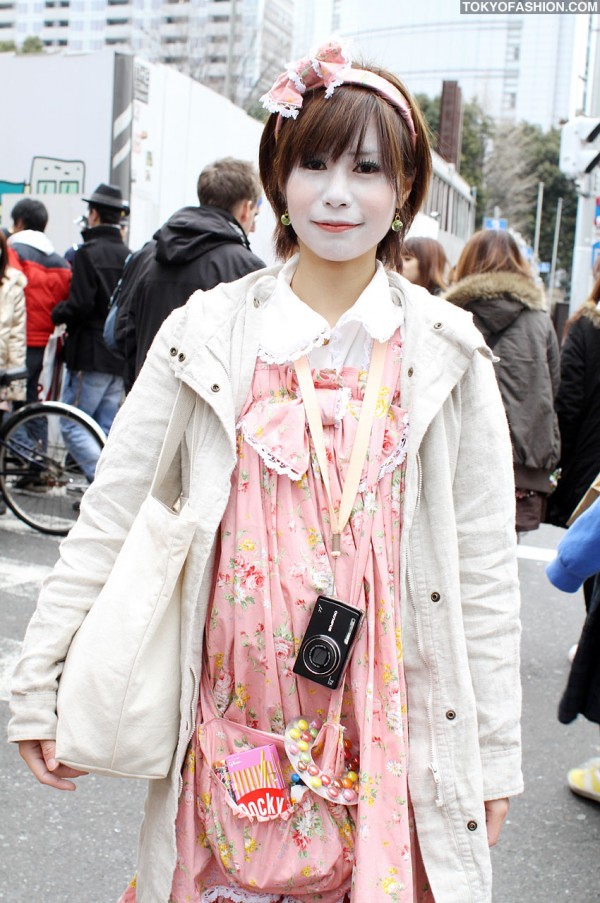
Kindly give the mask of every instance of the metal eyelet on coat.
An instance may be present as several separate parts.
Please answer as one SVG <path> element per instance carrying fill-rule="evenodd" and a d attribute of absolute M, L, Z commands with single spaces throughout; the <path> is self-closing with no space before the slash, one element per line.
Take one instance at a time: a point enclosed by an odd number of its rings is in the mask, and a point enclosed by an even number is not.
<path fill-rule="evenodd" d="M 261 303 L 259 299 L 255 297 L 253 301 L 253 303 L 254 307 L 258 309 L 261 305 Z"/>
<path fill-rule="evenodd" d="M 467 824 L 467 826 L 468 830 L 472 832 L 476 830 L 477 830 L 478 826 L 477 822 L 474 820 L 469 820 Z"/>
<path fill-rule="evenodd" d="M 442 329 L 443 328 L 443 324 L 440 322 L 436 322 L 435 324 L 434 322 L 433 328 L 436 330 Z"/>
<path fill-rule="evenodd" d="M 414 372 L 414 368 L 412 367 L 410 367 L 407 372 L 408 376 L 411 377 L 413 376 Z"/>
<path fill-rule="evenodd" d="M 215 393 L 219 392 L 220 390 L 220 386 L 217 384 L 215 383 L 211 385 L 211 391 Z"/>
<path fill-rule="evenodd" d="M 181 363 L 182 362 L 186 359 L 186 357 L 185 353 L 182 352 L 178 354 L 178 359 Z"/>
<path fill-rule="evenodd" d="M 451 721 L 455 720 L 457 716 L 455 711 L 451 709 L 445 712 L 447 720 Z"/>
<path fill-rule="evenodd" d="M 432 592 L 430 597 L 432 602 L 436 603 L 439 602 L 441 597 L 439 592 L 435 591 L 433 592 Z"/>
<path fill-rule="evenodd" d="M 176 356 L 177 354 L 177 348 L 173 347 L 171 347 L 169 352 L 171 356 Z"/>

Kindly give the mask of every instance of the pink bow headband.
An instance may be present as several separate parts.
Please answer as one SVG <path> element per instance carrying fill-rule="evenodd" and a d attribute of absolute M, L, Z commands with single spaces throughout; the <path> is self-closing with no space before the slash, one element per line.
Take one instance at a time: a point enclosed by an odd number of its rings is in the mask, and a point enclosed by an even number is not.
<path fill-rule="evenodd" d="M 296 118 L 302 106 L 304 93 L 309 90 L 325 86 L 325 98 L 331 97 L 336 87 L 346 83 L 369 88 L 384 97 L 397 108 L 409 131 L 413 150 L 416 145 L 416 135 L 411 110 L 405 98 L 397 88 L 381 76 L 367 70 L 352 68 L 350 58 L 338 42 L 331 42 L 320 47 L 312 57 L 303 59 L 291 64 L 287 70 L 279 76 L 270 90 L 259 99 L 262 104 L 269 112 L 279 114 L 275 132 L 277 136 L 282 123 L 282 118 Z"/>

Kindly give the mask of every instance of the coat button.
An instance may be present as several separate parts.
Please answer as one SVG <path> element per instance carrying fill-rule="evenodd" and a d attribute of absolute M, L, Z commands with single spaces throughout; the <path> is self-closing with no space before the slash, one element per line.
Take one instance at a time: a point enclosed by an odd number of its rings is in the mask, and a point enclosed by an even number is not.
<path fill-rule="evenodd" d="M 186 359 L 186 357 L 185 353 L 182 352 L 177 355 L 179 361 L 182 362 Z"/>
<path fill-rule="evenodd" d="M 477 830 L 478 825 L 476 821 L 474 820 L 469 820 L 467 824 L 467 826 L 468 830 L 472 832 L 476 830 Z"/>
<path fill-rule="evenodd" d="M 439 592 L 435 591 L 433 592 L 432 592 L 430 597 L 432 602 L 436 603 L 439 602 L 441 597 Z"/>
<path fill-rule="evenodd" d="M 408 370 L 408 376 L 411 377 L 413 376 L 414 372 L 414 368 L 412 367 L 411 366 Z"/>
<path fill-rule="evenodd" d="M 177 348 L 173 347 L 171 347 L 169 352 L 171 356 L 176 356 L 177 354 Z"/>
<path fill-rule="evenodd" d="M 217 384 L 215 383 L 211 385 L 211 391 L 215 393 L 219 392 L 220 390 L 220 386 Z"/>
<path fill-rule="evenodd" d="M 457 716 L 456 717 L 456 713 L 454 710 L 450 709 L 450 710 L 446 711 L 446 718 L 451 721 L 455 720 Z"/>
<path fill-rule="evenodd" d="M 433 326 L 433 327 L 435 330 L 439 330 L 443 328 L 443 324 L 440 322 L 436 322 Z"/>
<path fill-rule="evenodd" d="M 255 308 L 259 308 L 261 304 L 260 300 L 259 299 L 255 297 L 253 301 L 253 305 Z"/>

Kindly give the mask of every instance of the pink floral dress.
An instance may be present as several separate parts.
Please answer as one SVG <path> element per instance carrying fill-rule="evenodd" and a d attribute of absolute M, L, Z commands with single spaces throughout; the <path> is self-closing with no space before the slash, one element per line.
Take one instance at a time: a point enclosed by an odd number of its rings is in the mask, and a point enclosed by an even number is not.
<path fill-rule="evenodd" d="M 223 833 L 212 816 L 210 795 L 198 792 L 197 767 L 201 757 L 196 730 L 183 771 L 184 786 L 176 823 L 178 856 L 169 903 L 339 903 L 372 899 L 394 903 L 434 903 L 422 865 L 407 788 L 408 751 L 407 700 L 402 661 L 399 559 L 407 417 L 400 405 L 399 373 L 402 350 L 398 330 L 389 342 L 373 432 L 374 438 L 354 510 L 342 538 L 342 553 L 336 573 L 337 598 L 350 602 L 357 545 L 370 539 L 368 561 L 357 603 L 367 614 L 348 667 L 341 716 L 345 734 L 360 750 L 360 795 L 357 807 L 321 801 L 309 791 L 291 818 L 284 841 L 272 821 L 244 834 L 238 850 Z M 232 479 L 232 492 L 222 524 L 212 603 L 205 629 L 205 649 L 213 695 L 219 715 L 242 726 L 283 734 L 287 723 L 300 715 L 325 720 L 332 692 L 293 673 L 293 664 L 317 595 L 332 592 L 327 502 L 292 364 L 270 364 L 257 360 L 251 392 L 238 426 L 238 461 Z M 339 502 L 366 383 L 367 371 L 345 368 L 312 372 L 322 414 L 333 499 Z M 282 873 L 301 874 L 307 883 L 296 882 L 284 893 L 261 892 L 261 871 L 277 857 Z M 339 885 L 319 884 L 322 847 L 334 833 L 340 850 Z M 120 903 L 134 903 L 134 881 Z M 245 884 L 237 882 L 240 861 L 244 863 Z"/>

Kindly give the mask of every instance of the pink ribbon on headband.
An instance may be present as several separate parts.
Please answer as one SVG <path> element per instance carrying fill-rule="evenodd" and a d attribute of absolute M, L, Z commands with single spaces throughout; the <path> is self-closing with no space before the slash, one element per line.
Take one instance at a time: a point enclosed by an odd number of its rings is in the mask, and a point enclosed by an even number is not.
<path fill-rule="evenodd" d="M 260 102 L 269 112 L 279 114 L 275 134 L 278 134 L 283 118 L 296 118 L 303 103 L 303 96 L 307 90 L 324 87 L 326 98 L 330 98 L 336 88 L 345 83 L 369 88 L 384 97 L 397 108 L 409 131 L 413 148 L 416 146 L 416 135 L 411 110 L 406 100 L 399 90 L 384 78 L 370 71 L 352 68 L 350 57 L 338 42 L 329 42 L 318 49 L 312 57 L 305 58 L 291 64 L 287 70 L 279 76 L 270 90 L 260 98 Z"/>

